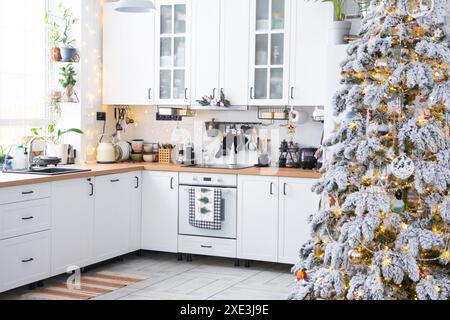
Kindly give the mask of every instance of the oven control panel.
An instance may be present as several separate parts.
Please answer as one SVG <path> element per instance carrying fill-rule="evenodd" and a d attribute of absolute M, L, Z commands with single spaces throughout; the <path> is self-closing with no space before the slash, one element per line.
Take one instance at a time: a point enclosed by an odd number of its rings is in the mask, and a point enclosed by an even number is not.
<path fill-rule="evenodd" d="M 217 174 L 195 173 L 180 173 L 179 180 L 180 185 L 201 185 L 210 186 L 233 187 L 237 187 L 237 175 L 229 174 Z"/>

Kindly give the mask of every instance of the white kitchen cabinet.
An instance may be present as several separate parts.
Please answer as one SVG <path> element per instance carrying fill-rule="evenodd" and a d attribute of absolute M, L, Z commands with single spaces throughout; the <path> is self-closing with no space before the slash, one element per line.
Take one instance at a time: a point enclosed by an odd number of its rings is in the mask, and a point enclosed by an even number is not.
<path fill-rule="evenodd" d="M 323 106 L 327 104 L 326 85 L 326 68 L 329 25 L 325 21 L 331 21 L 333 14 L 333 6 L 329 4 L 309 1 L 293 1 L 291 11 L 293 16 L 290 35 L 291 46 L 290 63 L 290 74 L 289 105 L 296 106 L 312 106 L 321 105 Z"/>
<path fill-rule="evenodd" d="M 212 95 L 217 98 L 219 94 L 218 90 L 219 86 L 220 60 L 220 6 L 221 0 L 196 0 L 192 2 L 192 49 L 193 53 L 192 58 L 192 104 L 196 104 L 196 100 L 200 99 L 206 95 Z"/>
<path fill-rule="evenodd" d="M 141 249 L 141 224 L 142 216 L 141 212 L 142 208 L 142 176 L 141 172 L 133 172 L 132 177 L 133 181 L 131 193 L 132 192 L 131 198 L 132 198 L 130 205 L 130 234 L 129 251 L 135 251 Z"/>
<path fill-rule="evenodd" d="M 93 258 L 94 222 L 94 178 L 84 178 L 80 179 L 68 180 L 53 183 L 52 204 L 52 274 L 54 275 L 67 272 L 68 267 L 76 266 L 83 267 L 89 264 Z"/>
<path fill-rule="evenodd" d="M 211 95 L 218 99 L 222 91 L 231 104 L 231 109 L 248 105 L 248 75 L 244 70 L 248 70 L 249 56 L 249 36 L 250 2 L 239 0 L 195 0 L 192 4 L 192 104 L 206 95 Z"/>
<path fill-rule="evenodd" d="M 178 232 L 178 173 L 168 172 L 143 172 L 142 203 L 142 249 L 169 252 L 178 252 L 177 246 Z"/>
<path fill-rule="evenodd" d="M 252 176 L 246 176 L 240 175 L 238 178 L 238 201 L 237 254 L 238 258 L 256 260 L 276 262 L 278 249 L 278 177 Z"/>
<path fill-rule="evenodd" d="M 249 76 L 249 105 L 287 105 L 289 101 L 289 61 L 290 53 L 289 46 L 290 26 L 291 0 L 250 0 L 251 5 L 250 10 L 250 44 L 249 57 L 250 61 Z"/>
<path fill-rule="evenodd" d="M 116 2 L 112 3 L 105 2 L 104 6 L 103 29 L 103 104 L 118 105 L 149 105 L 154 104 L 155 90 L 154 82 L 155 62 L 155 12 L 135 14 L 123 13 L 115 11 Z"/>
<path fill-rule="evenodd" d="M 50 276 L 50 242 L 51 240 L 50 231 L 44 231 L 0 241 L 0 292 L 15 288 L 36 281 L 38 281 Z"/>
<path fill-rule="evenodd" d="M 131 227 L 130 206 L 132 206 L 133 196 L 132 188 L 133 188 L 135 181 L 133 173 L 124 173 L 104 176 L 99 176 L 95 178 L 95 210 L 94 233 L 94 260 L 98 262 L 130 252 L 130 233 Z"/>
<path fill-rule="evenodd" d="M 310 227 L 308 221 L 309 215 L 315 213 L 318 209 L 320 199 L 319 196 L 311 191 L 312 186 L 318 180 L 312 179 L 288 178 L 279 178 L 279 231 L 278 262 L 283 263 L 295 263 L 298 259 L 298 253 L 301 246 L 304 243 L 310 238 Z"/>
<path fill-rule="evenodd" d="M 157 15 L 156 22 L 156 77 L 155 81 L 156 85 L 155 100 L 156 104 L 161 105 L 190 105 L 190 71 L 191 25 L 191 0 L 161 0 L 156 2 L 156 11 Z"/>

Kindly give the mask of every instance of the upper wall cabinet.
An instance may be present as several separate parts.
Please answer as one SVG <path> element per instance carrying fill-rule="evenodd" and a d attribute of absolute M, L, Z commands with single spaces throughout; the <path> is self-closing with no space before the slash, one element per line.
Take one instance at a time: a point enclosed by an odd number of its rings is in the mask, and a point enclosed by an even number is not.
<path fill-rule="evenodd" d="M 247 73 L 249 60 L 249 36 L 250 2 L 239 0 L 194 0 L 192 4 L 192 93 L 192 104 L 195 105 L 197 100 L 206 95 L 211 95 L 218 99 L 222 92 L 233 106 L 246 106 L 248 101 L 248 80 Z"/>
<path fill-rule="evenodd" d="M 123 13 L 113 10 L 117 3 L 111 3 L 105 2 L 104 7 L 103 57 L 103 104 L 116 104 L 149 105 L 154 103 L 154 82 L 155 40 L 155 12 L 135 14 Z"/>
<path fill-rule="evenodd" d="M 328 32 L 328 22 L 333 18 L 333 6 L 327 3 L 322 3 L 303 1 L 293 1 L 291 11 L 295 19 L 292 19 L 291 36 L 290 79 L 289 104 L 295 106 L 304 106 L 327 105 L 326 82 L 326 71 Z"/>
<path fill-rule="evenodd" d="M 191 0 L 162 0 L 157 2 L 156 43 L 157 52 L 156 67 L 156 82 L 155 103 L 161 105 L 190 105 L 190 57 L 191 11 Z"/>
<path fill-rule="evenodd" d="M 250 0 L 251 7 L 250 24 L 250 42 L 249 95 L 250 93 L 249 105 L 287 105 L 289 101 L 289 45 L 290 15 L 290 6 L 292 1 L 288 0 Z"/>

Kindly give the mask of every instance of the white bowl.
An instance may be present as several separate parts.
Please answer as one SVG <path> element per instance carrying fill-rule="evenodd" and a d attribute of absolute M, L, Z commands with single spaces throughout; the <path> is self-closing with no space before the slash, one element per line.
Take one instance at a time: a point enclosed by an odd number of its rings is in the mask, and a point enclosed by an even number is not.
<path fill-rule="evenodd" d="M 143 156 L 143 160 L 146 162 L 154 162 L 156 157 L 156 155 L 154 154 L 144 154 Z"/>

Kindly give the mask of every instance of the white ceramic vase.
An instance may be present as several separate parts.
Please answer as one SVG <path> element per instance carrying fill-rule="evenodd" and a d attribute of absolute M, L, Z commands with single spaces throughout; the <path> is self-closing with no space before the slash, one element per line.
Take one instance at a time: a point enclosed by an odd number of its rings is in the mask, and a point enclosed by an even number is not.
<path fill-rule="evenodd" d="M 55 144 L 47 143 L 46 148 L 46 155 L 50 157 L 57 157 L 61 159 L 60 165 L 61 164 L 67 164 L 68 157 L 68 153 L 69 145 L 67 144 Z"/>
<path fill-rule="evenodd" d="M 343 44 L 347 43 L 347 41 L 343 38 L 349 34 L 351 27 L 351 21 L 347 21 L 345 20 L 343 21 L 334 21 L 330 24 L 331 44 Z"/>

